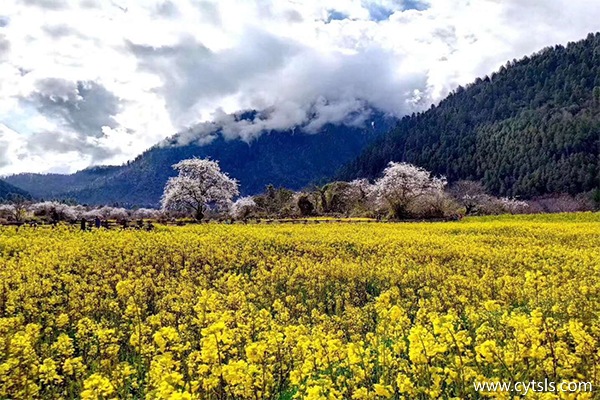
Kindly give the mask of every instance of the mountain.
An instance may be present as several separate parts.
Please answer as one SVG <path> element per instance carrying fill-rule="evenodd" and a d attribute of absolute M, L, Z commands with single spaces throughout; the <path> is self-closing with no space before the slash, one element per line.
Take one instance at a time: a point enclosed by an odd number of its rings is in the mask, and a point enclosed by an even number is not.
<path fill-rule="evenodd" d="M 322 127 L 318 133 L 306 134 L 299 128 L 283 132 L 279 131 L 264 132 L 257 138 L 249 142 L 238 140 L 226 140 L 220 131 L 214 132 L 215 140 L 201 146 L 198 142 L 179 146 L 179 134 L 143 153 L 134 160 L 122 166 L 98 167 L 83 170 L 71 175 L 43 174 L 22 174 L 6 177 L 8 182 L 26 189 L 34 196 L 47 199 L 51 198 L 72 199 L 84 204 L 119 204 L 127 206 L 158 206 L 166 180 L 175 174 L 171 166 L 181 160 L 193 157 L 208 158 L 220 161 L 221 169 L 240 182 L 240 190 L 243 195 L 258 194 L 269 184 L 295 189 L 299 189 L 330 177 L 334 171 L 357 156 L 369 142 L 392 127 L 398 120 L 374 112 L 362 127 L 329 124 Z M 253 118 L 253 114 L 245 114 L 239 118 Z"/>
<path fill-rule="evenodd" d="M 34 195 L 37 199 L 50 199 L 65 198 L 64 193 L 68 191 L 75 191 L 84 189 L 94 182 L 110 177 L 119 170 L 119 166 L 99 166 L 85 169 L 73 174 L 45 174 L 25 173 L 6 177 L 5 180 L 16 186 L 23 188 Z"/>
<path fill-rule="evenodd" d="M 347 180 L 359 177 L 376 178 L 390 161 L 406 161 L 447 176 L 450 181 L 462 179 L 481 180 L 488 190 L 499 195 L 531 197 L 554 193 L 582 193 L 600 188 L 600 34 L 596 33 L 579 42 L 545 49 L 532 56 L 510 62 L 497 72 L 476 81 L 465 88 L 460 87 L 439 104 L 424 112 L 403 118 L 396 127 L 370 144 L 359 157 L 343 167 L 337 174 L 337 179 Z"/>
<path fill-rule="evenodd" d="M 18 195 L 22 196 L 26 198 L 30 198 L 30 195 L 25 191 L 8 183 L 4 181 L 0 180 L 0 200 L 4 200 L 8 199 L 11 195 Z"/>

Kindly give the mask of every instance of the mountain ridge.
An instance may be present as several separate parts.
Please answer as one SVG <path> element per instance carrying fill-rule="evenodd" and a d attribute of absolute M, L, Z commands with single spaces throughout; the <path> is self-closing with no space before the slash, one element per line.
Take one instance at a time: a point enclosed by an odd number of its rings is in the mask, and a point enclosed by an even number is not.
<path fill-rule="evenodd" d="M 595 33 L 580 41 L 548 48 L 517 61 L 509 62 L 498 71 L 464 87 L 459 87 L 438 105 L 426 111 L 402 118 L 396 127 L 370 144 L 360 156 L 340 169 L 335 175 L 335 179 L 348 180 L 360 177 L 376 178 L 390 161 L 403 161 L 413 163 L 447 177 L 451 181 L 463 179 L 480 180 L 490 192 L 498 195 L 532 197 L 561 193 L 575 194 L 600 189 L 600 33 Z"/>
<path fill-rule="evenodd" d="M 16 195 L 21 196 L 27 198 L 31 197 L 29 193 L 22 189 L 8 183 L 3 180 L 0 180 L 0 200 L 7 200 L 12 195 Z"/>
<path fill-rule="evenodd" d="M 292 129 L 285 131 L 268 131 L 248 142 L 237 139 L 227 140 L 220 131 L 213 132 L 215 137 L 210 143 L 177 145 L 178 139 L 176 135 L 147 150 L 133 160 L 120 166 L 93 167 L 69 175 L 45 174 L 19 174 L 5 178 L 11 183 L 30 190 L 33 195 L 39 198 L 71 199 L 84 204 L 118 204 L 128 206 L 158 206 L 166 180 L 175 174 L 171 166 L 182 159 L 194 157 L 211 158 L 219 161 L 222 169 L 239 182 L 242 195 L 256 194 L 263 190 L 266 185 L 271 184 L 297 190 L 327 178 L 343 164 L 358 155 L 371 139 L 386 131 L 398 121 L 393 117 L 374 112 L 361 128 L 343 124 L 326 124 L 316 133 L 306 133 L 299 129 Z M 245 111 L 240 118 L 254 118 L 257 113 Z"/>

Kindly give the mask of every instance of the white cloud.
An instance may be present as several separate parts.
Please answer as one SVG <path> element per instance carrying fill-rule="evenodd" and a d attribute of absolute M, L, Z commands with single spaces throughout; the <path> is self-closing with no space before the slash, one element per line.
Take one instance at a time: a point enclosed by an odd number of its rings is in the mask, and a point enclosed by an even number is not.
<path fill-rule="evenodd" d="M 316 117 L 306 130 L 313 131 L 326 122 L 344 120 L 346 114 L 364 109 L 366 104 L 400 115 L 422 109 L 442 99 L 452 88 L 494 71 L 509 59 L 518 58 L 547 46 L 584 38 L 588 32 L 597 30 L 600 11 L 596 0 L 344 0 L 138 0 L 3 0 L 0 12 L 0 124 L 0 174 L 28 171 L 72 171 L 93 164 L 123 162 L 177 131 L 184 131 L 190 141 L 213 125 L 197 125 L 203 121 L 218 121 L 227 136 L 255 137 L 262 129 L 284 129 L 307 122 L 308 115 Z M 260 119 L 236 123 L 226 114 L 249 108 L 267 110 Z"/>

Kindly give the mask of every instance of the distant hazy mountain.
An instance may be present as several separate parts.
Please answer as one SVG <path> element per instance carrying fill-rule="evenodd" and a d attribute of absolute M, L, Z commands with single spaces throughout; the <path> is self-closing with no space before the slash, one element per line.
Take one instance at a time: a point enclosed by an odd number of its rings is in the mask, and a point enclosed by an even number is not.
<path fill-rule="evenodd" d="M 371 178 L 377 177 L 390 161 L 407 161 L 447 176 L 450 180 L 465 179 L 481 180 L 490 192 L 506 195 L 534 196 L 553 193 L 579 193 L 599 189 L 600 182 L 600 34 L 590 34 L 586 40 L 546 49 L 530 57 L 509 63 L 498 72 L 483 78 L 465 88 L 459 88 L 439 105 L 425 112 L 403 118 L 395 129 L 377 139 L 355 160 L 344 167 L 338 174 L 338 179 Z"/>
<path fill-rule="evenodd" d="M 166 180 L 175 173 L 170 166 L 180 160 L 193 157 L 209 158 L 220 161 L 221 168 L 239 181 L 242 194 L 255 194 L 260 192 L 269 184 L 296 189 L 330 178 L 337 169 L 357 156 L 369 142 L 396 124 L 397 120 L 375 113 L 361 128 L 338 125 L 326 125 L 315 134 L 306 134 L 300 128 L 283 132 L 265 132 L 249 143 L 239 140 L 225 140 L 221 134 L 207 145 L 191 144 L 180 146 L 176 136 L 150 149 L 124 166 L 97 167 L 84 170 L 71 175 L 43 174 L 21 174 L 5 178 L 8 182 L 28 190 L 35 197 L 48 199 L 52 198 L 73 199 L 81 203 L 92 204 L 110 204 L 117 203 L 129 206 L 158 206 Z"/>
<path fill-rule="evenodd" d="M 41 174 L 27 173 L 10 176 L 5 178 L 6 181 L 16 185 L 22 185 L 38 199 L 48 199 L 63 198 L 64 191 L 73 191 L 80 190 L 103 178 L 111 176 L 120 168 L 115 166 L 108 166 L 104 167 L 95 167 L 86 169 L 70 175 L 60 174 Z"/>
<path fill-rule="evenodd" d="M 24 197 L 29 198 L 30 196 L 27 192 L 4 181 L 0 180 L 0 200 L 5 200 L 12 195 L 19 195 Z"/>

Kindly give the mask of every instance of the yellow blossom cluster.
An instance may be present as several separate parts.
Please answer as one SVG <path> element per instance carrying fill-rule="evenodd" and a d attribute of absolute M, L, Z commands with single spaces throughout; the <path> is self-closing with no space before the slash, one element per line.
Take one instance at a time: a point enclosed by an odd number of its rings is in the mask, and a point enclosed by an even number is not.
<path fill-rule="evenodd" d="M 104 231 L 84 232 L 67 227 L 31 229 L 0 228 L 0 399 L 179 399 L 184 400 L 265 399 L 281 400 L 388 399 L 439 399 L 512 398 L 510 393 L 476 393 L 473 381 L 588 381 L 600 386 L 600 215 L 589 213 L 567 215 L 472 218 L 450 223 L 380 223 L 276 225 L 203 225 L 183 227 L 158 227 L 153 231 Z M 529 393 L 529 399 L 593 399 L 594 393 Z"/>

